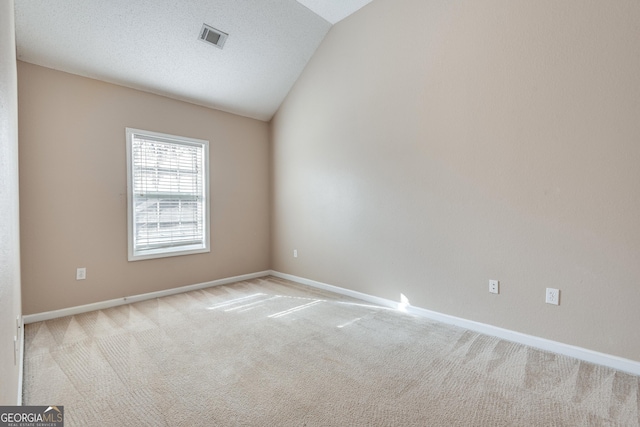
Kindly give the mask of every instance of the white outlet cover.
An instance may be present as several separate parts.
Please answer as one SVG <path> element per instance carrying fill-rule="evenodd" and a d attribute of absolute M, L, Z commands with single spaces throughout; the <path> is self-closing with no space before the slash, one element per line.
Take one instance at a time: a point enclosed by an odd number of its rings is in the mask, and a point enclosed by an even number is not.
<path fill-rule="evenodd" d="M 499 281 L 497 280 L 489 280 L 489 291 L 490 293 L 499 294 Z"/>
<path fill-rule="evenodd" d="M 558 289 L 552 288 L 546 288 L 546 293 L 545 302 L 549 304 L 555 305 L 559 305 L 559 298 L 560 292 Z"/>

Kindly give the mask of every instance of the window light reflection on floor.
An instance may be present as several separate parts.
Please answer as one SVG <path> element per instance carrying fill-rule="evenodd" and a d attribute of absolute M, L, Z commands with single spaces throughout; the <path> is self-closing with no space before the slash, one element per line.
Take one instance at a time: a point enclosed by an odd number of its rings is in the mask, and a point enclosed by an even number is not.
<path fill-rule="evenodd" d="M 320 303 L 330 303 L 340 305 L 358 306 L 363 308 L 367 308 L 379 310 L 398 310 L 406 313 L 410 304 L 408 299 L 403 293 L 396 307 L 387 307 L 364 302 L 350 301 L 330 301 L 321 299 L 317 299 L 284 295 L 277 295 L 261 293 L 256 293 L 251 295 L 235 298 L 217 303 L 205 308 L 208 310 L 220 310 L 226 312 L 242 313 L 262 306 L 270 301 L 281 299 L 306 301 L 305 303 L 291 308 L 268 315 L 267 318 L 276 319 L 311 307 Z M 336 327 L 342 328 L 363 319 L 359 317 Z"/>
<path fill-rule="evenodd" d="M 407 312 L 407 307 L 410 306 L 409 300 L 408 299 L 405 295 L 401 293 L 400 296 L 400 302 L 398 305 L 398 310 L 403 312 Z"/>
<path fill-rule="evenodd" d="M 245 304 L 237 306 L 223 310 L 226 312 L 234 311 L 253 306 L 257 305 L 261 305 L 266 302 L 272 300 L 282 297 L 280 295 L 276 295 L 269 298 L 263 299 Z"/>
<path fill-rule="evenodd" d="M 319 303 L 324 302 L 323 300 L 314 300 L 312 302 L 291 308 L 291 309 L 286 310 L 266 316 L 269 318 L 276 318 L 284 316 L 310 307 Z"/>
<path fill-rule="evenodd" d="M 262 293 L 258 293 L 256 294 L 255 294 L 230 300 L 219 303 L 209 307 L 206 308 L 209 310 L 213 310 L 227 306 L 232 305 L 238 302 L 251 299 L 256 297 L 266 295 Z"/>

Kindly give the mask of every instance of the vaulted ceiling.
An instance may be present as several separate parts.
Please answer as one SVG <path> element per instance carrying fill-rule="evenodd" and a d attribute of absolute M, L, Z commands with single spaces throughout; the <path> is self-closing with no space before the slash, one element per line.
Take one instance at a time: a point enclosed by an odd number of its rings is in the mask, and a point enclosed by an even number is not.
<path fill-rule="evenodd" d="M 17 56 L 19 60 L 75 74 L 118 84 L 262 120 L 268 120 L 273 116 L 332 25 L 352 14 L 372 0 L 76 0 L 15 0 Z M 204 23 L 229 35 L 221 49 L 198 39 Z"/>

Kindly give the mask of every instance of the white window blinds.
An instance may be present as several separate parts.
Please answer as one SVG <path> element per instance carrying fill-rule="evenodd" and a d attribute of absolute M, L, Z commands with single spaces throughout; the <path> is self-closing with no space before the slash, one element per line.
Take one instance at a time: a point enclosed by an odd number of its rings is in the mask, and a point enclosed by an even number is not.
<path fill-rule="evenodd" d="M 131 129 L 127 129 L 127 134 L 129 169 L 129 205 L 130 260 L 203 252 L 209 250 L 208 207 L 207 193 L 208 185 L 208 142 Z"/>

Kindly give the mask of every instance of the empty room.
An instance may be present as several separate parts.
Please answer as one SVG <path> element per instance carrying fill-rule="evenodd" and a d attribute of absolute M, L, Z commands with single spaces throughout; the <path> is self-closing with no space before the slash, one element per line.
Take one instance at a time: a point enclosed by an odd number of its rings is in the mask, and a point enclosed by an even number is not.
<path fill-rule="evenodd" d="M 3 0 L 0 6 L 0 384 L 0 425 L 32 416 L 56 417 L 68 426 L 124 425 L 451 426 L 640 426 L 640 42 L 640 3 L 636 0 L 593 1 L 419 0 L 128 0 Z"/>

